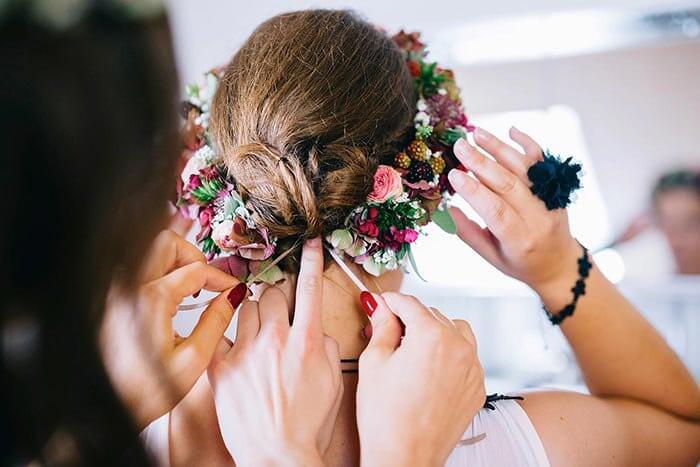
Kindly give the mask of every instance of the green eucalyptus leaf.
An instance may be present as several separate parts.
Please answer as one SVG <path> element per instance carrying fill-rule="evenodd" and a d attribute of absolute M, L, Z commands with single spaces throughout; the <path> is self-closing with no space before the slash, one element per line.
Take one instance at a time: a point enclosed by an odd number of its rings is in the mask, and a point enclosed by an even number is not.
<path fill-rule="evenodd" d="M 419 271 L 413 254 L 409 246 L 408 253 L 408 255 L 411 266 L 413 270 L 416 274 L 423 282 L 427 282 L 427 280 L 421 275 Z"/>
<path fill-rule="evenodd" d="M 442 230 L 451 235 L 457 234 L 457 228 L 454 220 L 449 210 L 445 209 L 439 209 L 434 211 L 432 215 L 432 219 Z"/>
<path fill-rule="evenodd" d="M 465 132 L 461 129 L 455 128 L 451 128 L 445 130 L 440 136 L 440 142 L 449 146 L 451 146 L 455 144 L 458 139 L 462 138 L 466 138 L 467 136 Z"/>
<path fill-rule="evenodd" d="M 194 98 L 199 98 L 199 93 L 200 87 L 196 84 L 188 84 L 186 87 L 186 93 L 189 97 Z"/>
<path fill-rule="evenodd" d="M 272 263 L 273 259 L 262 260 L 257 266 L 255 274 L 251 271 L 250 275 L 256 278 L 256 281 L 260 281 L 268 284 L 273 285 L 280 281 L 284 279 L 284 275 L 281 269 L 276 265 L 273 266 L 266 271 L 261 275 L 257 277 L 257 271 L 262 271 L 266 268 Z"/>

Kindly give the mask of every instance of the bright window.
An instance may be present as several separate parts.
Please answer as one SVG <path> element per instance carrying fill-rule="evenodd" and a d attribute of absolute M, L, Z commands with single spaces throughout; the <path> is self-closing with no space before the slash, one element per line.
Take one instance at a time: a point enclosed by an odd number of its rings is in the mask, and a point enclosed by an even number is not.
<path fill-rule="evenodd" d="M 546 148 L 557 154 L 572 155 L 584 166 L 583 189 L 579 191 L 575 204 L 570 209 L 570 219 L 572 231 L 579 240 L 593 250 L 602 246 L 610 239 L 610 226 L 607 212 L 599 188 L 593 165 L 588 152 L 578 115 L 572 108 L 564 106 L 554 106 L 544 110 L 517 111 L 474 116 L 473 121 L 487 129 L 503 140 L 509 142 L 508 131 L 512 125 L 529 134 Z M 432 286 L 458 287 L 463 291 L 468 289 L 470 294 L 488 294 L 498 291 L 518 289 L 521 285 L 506 277 L 483 260 L 474 252 L 461 246 L 458 238 L 447 235 L 432 224 L 427 230 L 430 238 L 423 238 L 415 245 L 414 252 L 421 273 Z M 460 197 L 454 197 L 452 204 L 462 208 L 471 218 L 483 223 L 474 212 Z M 419 280 L 414 273 L 407 277 L 409 288 Z"/>

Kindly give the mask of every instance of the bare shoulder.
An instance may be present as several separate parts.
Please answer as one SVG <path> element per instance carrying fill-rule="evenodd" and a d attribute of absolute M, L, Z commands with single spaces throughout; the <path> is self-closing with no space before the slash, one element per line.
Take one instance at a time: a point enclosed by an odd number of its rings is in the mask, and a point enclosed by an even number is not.
<path fill-rule="evenodd" d="M 519 403 L 527 414 L 541 439 L 552 466 L 617 466 L 634 465 L 695 466 L 700 460 L 700 424 L 679 418 L 651 406 L 635 401 L 611 398 L 602 398 L 570 391 L 538 391 L 525 394 L 525 399 Z"/>

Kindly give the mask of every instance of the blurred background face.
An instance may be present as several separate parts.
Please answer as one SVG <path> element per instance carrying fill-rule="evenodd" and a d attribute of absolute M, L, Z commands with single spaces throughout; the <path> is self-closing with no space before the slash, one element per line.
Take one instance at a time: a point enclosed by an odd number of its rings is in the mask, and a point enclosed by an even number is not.
<path fill-rule="evenodd" d="M 604 249 L 640 212 L 648 210 L 649 190 L 660 175 L 675 167 L 696 167 L 700 157 L 700 85 L 700 0 L 593 0 L 566 2 L 551 0 L 473 2 L 462 0 L 444 0 L 427 9 L 424 1 L 380 2 L 369 0 L 323 0 L 323 8 L 349 8 L 391 33 L 402 29 L 421 32 L 430 53 L 428 58 L 454 70 L 469 119 L 507 141 L 511 124 L 528 133 L 555 153 L 573 156 L 584 164 L 583 187 L 570 213 L 573 234 L 592 251 Z M 551 328 L 542 315 L 540 302 L 521 284 L 502 275 L 456 239 L 432 225 L 412 249 L 425 284 L 414 274 L 406 274 L 402 289 L 454 317 L 468 320 L 476 332 L 490 391 L 505 391 L 537 384 L 580 384 L 575 359 L 556 328 Z M 700 309 L 700 283 L 678 284 L 676 257 L 689 260 L 699 249 L 688 228 L 673 228 L 678 254 L 670 252 L 661 232 L 649 230 L 651 244 L 640 244 L 628 255 L 608 249 L 596 256 L 596 263 L 645 313 L 696 374 L 700 377 L 700 321 L 692 311 Z M 321 6 L 314 0 L 258 0 L 254 8 L 240 9 L 238 3 L 225 0 L 169 1 L 178 66 L 183 83 L 197 81 L 207 69 L 226 63 L 259 23 L 280 12 Z M 178 317 L 183 334 L 196 322 L 196 314 Z M 678 225 L 679 207 L 671 207 L 672 225 Z M 693 204 L 686 201 L 677 204 L 689 213 Z M 470 212 L 468 205 L 456 198 L 453 203 Z"/>
<path fill-rule="evenodd" d="M 679 274 L 700 274 L 700 194 L 691 189 L 681 188 L 675 188 L 664 192 L 658 195 L 655 204 L 655 210 L 659 227 L 666 237 L 673 253 Z"/>

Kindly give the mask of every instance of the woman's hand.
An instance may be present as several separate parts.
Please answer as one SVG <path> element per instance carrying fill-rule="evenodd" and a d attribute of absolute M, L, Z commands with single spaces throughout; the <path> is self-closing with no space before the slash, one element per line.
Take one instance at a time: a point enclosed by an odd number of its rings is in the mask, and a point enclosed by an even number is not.
<path fill-rule="evenodd" d="M 324 335 L 321 324 L 323 257 L 320 239 L 313 239 L 304 245 L 297 288 L 294 322 L 290 327 L 287 301 L 285 296 L 278 288 L 270 287 L 264 291 L 258 302 L 247 301 L 240 309 L 236 340 L 229 352 L 215 361 L 208 372 L 214 389 L 216 407 L 224 442 L 238 465 L 322 465 L 321 457 L 329 445 L 343 390 L 338 347 L 334 340 Z"/>
<path fill-rule="evenodd" d="M 140 284 L 136 294 L 123 292 L 115 285 L 110 292 L 100 336 L 100 342 L 104 361 L 112 383 L 141 428 L 172 409 L 190 390 L 209 364 L 219 341 L 229 324 L 235 309 L 245 297 L 246 287 L 236 279 L 206 264 L 205 258 L 197 248 L 170 231 L 163 231 L 155 241 L 140 277 Z M 232 291 L 221 294 L 205 309 L 190 336 L 184 339 L 176 334 L 172 326 L 172 318 L 177 312 L 177 306 L 186 297 L 203 289 L 222 292 L 233 287 Z"/>
<path fill-rule="evenodd" d="M 506 274 L 524 282 L 541 294 L 544 290 L 562 284 L 566 293 L 576 279 L 576 259 L 581 256 L 581 249 L 570 233 L 566 209 L 549 211 L 541 200 L 531 193 L 527 172 L 529 167 L 542 158 L 542 151 L 539 145 L 528 136 L 512 127 L 510 137 L 521 146 L 524 152 L 519 151 L 479 127 L 474 133 L 476 144 L 493 157 L 495 161 L 488 158 L 462 138 L 455 144 L 454 151 L 459 160 L 476 176 L 476 180 L 462 171 L 454 169 L 449 173 L 449 180 L 459 195 L 463 197 L 485 221 L 487 228 L 482 228 L 456 208 L 450 208 L 457 225 L 459 237 L 492 264 Z"/>
<path fill-rule="evenodd" d="M 594 266 L 586 280 L 586 294 L 577 302 L 575 315 L 561 323 L 560 328 L 572 348 L 591 395 L 551 392 L 527 396 L 523 406 L 543 442 L 552 465 L 601 465 L 615 459 L 617 465 L 694 465 L 697 458 L 697 433 L 692 432 L 700 416 L 700 396 L 697 383 L 662 337 Z M 530 193 L 527 169 L 541 157 L 541 149 L 530 137 L 512 128 L 509 136 L 523 148 L 523 154 L 481 129 L 476 129 L 475 143 L 496 160 L 488 159 L 462 139 L 455 146 L 455 154 L 477 180 L 458 170 L 452 170 L 449 175 L 451 183 L 484 220 L 488 228 L 482 229 L 453 208 L 460 237 L 488 261 L 505 273 L 525 282 L 539 294 L 548 310 L 556 311 L 572 300 L 571 288 L 578 277 L 576 260 L 581 256 L 581 249 L 569 232 L 566 210 L 548 211 L 542 201 Z"/>
<path fill-rule="evenodd" d="M 374 296 L 378 305 L 371 318 L 373 330 L 369 345 L 360 357 L 357 399 L 357 416 L 360 439 L 362 465 L 390 466 L 395 465 L 443 465 L 476 413 L 484 404 L 485 396 L 483 371 L 477 358 L 475 337 L 466 321 L 451 321 L 435 309 L 429 309 L 413 297 L 392 293 L 386 293 Z M 405 326 L 405 336 L 402 340 L 402 321 Z"/>

